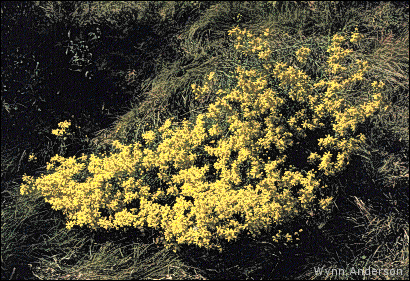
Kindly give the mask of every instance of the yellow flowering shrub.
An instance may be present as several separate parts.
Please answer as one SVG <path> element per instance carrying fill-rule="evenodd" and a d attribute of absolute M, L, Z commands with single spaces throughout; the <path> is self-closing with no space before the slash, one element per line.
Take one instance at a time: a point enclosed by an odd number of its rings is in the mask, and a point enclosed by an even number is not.
<path fill-rule="evenodd" d="M 167 246 L 177 249 L 179 244 L 191 244 L 203 247 L 221 249 L 222 242 L 236 240 L 242 233 L 255 236 L 267 231 L 276 231 L 273 240 L 289 242 L 299 234 L 281 233 L 280 226 L 295 218 L 319 209 L 327 210 L 333 199 L 326 195 L 326 186 L 321 180 L 335 175 L 346 167 L 352 154 L 365 140 L 364 134 L 356 134 L 357 126 L 385 105 L 382 96 L 383 82 L 374 81 L 370 86 L 369 99 L 358 105 L 351 105 L 344 100 L 344 91 L 355 83 L 366 82 L 363 77 L 369 67 L 365 61 L 356 60 L 348 63 L 346 59 L 353 52 L 342 44 L 349 39 L 336 34 L 328 48 L 327 77 L 314 82 L 302 69 L 285 63 L 271 61 L 269 44 L 266 40 L 270 30 L 265 31 L 263 36 L 256 36 L 237 27 L 228 32 L 236 41 L 236 48 L 246 53 L 256 55 L 264 65 L 264 69 L 247 69 L 238 65 L 236 72 L 236 86 L 231 90 L 217 90 L 215 101 L 194 122 L 184 121 L 178 124 L 169 119 L 160 127 L 142 134 L 143 143 L 124 145 L 117 141 L 113 143 L 113 151 L 106 155 L 94 155 L 66 158 L 57 155 L 52 158 L 48 166 L 49 173 L 37 178 L 24 176 L 20 193 L 25 194 L 38 189 L 54 209 L 63 211 L 67 216 L 67 227 L 84 226 L 95 228 L 151 227 L 162 231 Z M 193 93 L 197 98 L 210 91 L 208 84 L 216 73 L 210 73 L 202 87 L 193 85 Z M 307 48 L 301 48 L 296 55 L 304 62 L 311 51 Z M 360 90 L 365 91 L 365 84 Z"/>

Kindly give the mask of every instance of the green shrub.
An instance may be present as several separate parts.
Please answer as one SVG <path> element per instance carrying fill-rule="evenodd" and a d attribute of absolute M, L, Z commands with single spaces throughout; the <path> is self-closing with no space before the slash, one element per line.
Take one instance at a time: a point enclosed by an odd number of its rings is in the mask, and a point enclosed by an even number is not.
<path fill-rule="evenodd" d="M 350 47 L 363 37 L 355 31 L 349 38 L 338 34 L 333 37 L 327 50 L 329 55 L 323 76 L 312 79 L 303 70 L 306 65 L 313 62 L 309 48 L 303 47 L 297 51 L 294 65 L 273 61 L 267 40 L 271 32 L 268 28 L 259 37 L 237 27 L 228 32 L 236 41 L 235 48 L 245 55 L 258 57 L 263 67 L 247 69 L 238 65 L 236 72 L 236 85 L 232 90 L 222 89 L 215 92 L 216 98 L 205 113 L 199 114 L 194 122 L 185 121 L 178 123 L 168 119 L 163 126 L 144 133 L 140 142 L 126 146 L 115 140 L 111 153 L 105 154 L 65 158 L 58 155 L 52 158 L 48 166 L 49 173 L 37 178 L 25 176 L 21 191 L 23 195 L 38 189 L 54 209 L 63 211 L 67 218 L 67 229 L 75 225 L 106 229 L 147 226 L 162 231 L 167 246 L 176 249 L 182 244 L 191 244 L 203 247 L 221 249 L 222 242 L 237 239 L 241 234 L 258 235 L 265 231 L 271 232 L 273 241 L 292 241 L 299 234 L 281 233 L 281 226 L 299 216 L 314 212 L 326 211 L 332 202 L 326 182 L 348 166 L 351 155 L 366 141 L 364 135 L 358 132 L 358 127 L 377 111 L 387 109 L 382 94 L 383 82 L 370 81 L 365 77 L 369 67 L 367 62 L 357 58 Z M 217 79 L 212 71 L 201 86 L 192 84 L 193 93 L 198 100 L 210 94 L 211 86 Z M 364 97 L 360 105 L 349 97 L 358 94 Z"/>

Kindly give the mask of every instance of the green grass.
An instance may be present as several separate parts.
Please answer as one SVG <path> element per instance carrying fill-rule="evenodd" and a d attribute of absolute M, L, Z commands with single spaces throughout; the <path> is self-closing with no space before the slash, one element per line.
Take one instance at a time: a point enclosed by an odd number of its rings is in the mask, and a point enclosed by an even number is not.
<path fill-rule="evenodd" d="M 129 143 L 140 140 L 142 132 L 160 124 L 173 115 L 178 122 L 186 118 L 192 120 L 212 102 L 212 97 L 201 105 L 192 99 L 190 85 L 202 80 L 205 74 L 215 70 L 221 88 L 230 88 L 236 83 L 230 73 L 237 65 L 257 66 L 257 61 L 236 52 L 226 32 L 236 25 L 254 32 L 269 28 L 274 30 L 269 42 L 274 48 L 273 58 L 287 62 L 294 61 L 294 52 L 302 46 L 310 46 L 316 61 L 306 70 L 311 77 L 319 76 L 325 53 L 324 47 L 334 33 L 353 29 L 356 25 L 367 38 L 357 50 L 374 66 L 368 76 L 374 79 L 386 82 L 388 98 L 392 105 L 389 112 L 375 116 L 361 128 L 368 139 L 368 145 L 355 157 L 348 168 L 331 186 L 336 198 L 331 214 L 325 217 L 313 216 L 309 219 L 292 222 L 289 228 L 299 226 L 304 229 L 298 244 L 280 245 L 270 243 L 268 235 L 255 239 L 247 237 L 228 244 L 223 254 L 185 246 L 177 255 L 161 246 L 159 234 L 150 229 L 130 230 L 108 233 L 77 228 L 66 230 L 62 213 L 53 210 L 39 195 L 28 197 L 18 194 L 22 173 L 40 175 L 50 156 L 61 150 L 61 143 L 51 138 L 40 145 L 24 142 L 2 142 L 1 273 L 3 279 L 281 279 L 340 279 L 355 280 L 378 279 L 409 279 L 409 223 L 408 214 L 409 192 L 408 186 L 409 172 L 408 148 L 409 144 L 408 116 L 409 92 L 408 72 L 409 56 L 408 4 L 387 2 L 301 2 L 271 2 L 161 3 L 152 11 L 144 5 L 130 8 L 140 9 L 141 21 L 154 21 L 157 32 L 167 37 L 171 55 L 162 57 L 146 54 L 153 59 L 139 70 L 141 74 L 129 87 L 139 88 L 124 114 L 119 114 L 108 128 L 100 127 L 100 134 L 90 141 L 84 136 L 97 129 L 92 119 L 83 115 L 89 125 L 82 128 L 72 140 L 68 154 L 108 149 L 110 140 L 117 139 Z M 332 274 L 332 270 L 366 269 L 373 268 L 401 270 L 402 275 L 385 276 L 357 275 L 343 276 Z M 152 70 L 151 65 L 155 65 L 155 76 L 145 79 L 144 73 Z M 34 151 L 39 159 L 35 162 L 28 162 L 28 155 Z M 34 131 L 55 126 L 43 120 L 42 129 L 33 126 Z M 315 275 L 318 268 L 330 270 L 328 275 Z M 182 23 L 187 14 L 192 15 L 189 21 Z"/>

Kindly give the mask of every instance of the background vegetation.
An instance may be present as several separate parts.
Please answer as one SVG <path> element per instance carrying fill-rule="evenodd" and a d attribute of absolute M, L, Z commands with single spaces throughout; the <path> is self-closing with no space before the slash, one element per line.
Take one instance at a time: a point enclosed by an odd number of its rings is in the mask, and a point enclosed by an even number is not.
<path fill-rule="evenodd" d="M 403 276 L 389 276 L 394 279 L 408 279 L 409 247 L 408 200 L 408 153 L 409 143 L 408 120 L 409 87 L 408 72 L 409 57 L 408 2 L 390 2 L 200 2 L 196 1 L 180 2 L 165 1 L 147 2 L 39 1 L 33 2 L 3 1 L 1 5 L 2 106 L 1 177 L 2 204 L 1 259 L 2 279 L 130 279 L 246 279 L 295 279 L 332 279 L 336 276 L 316 276 L 314 268 L 371 268 L 403 269 Z M 349 167 L 332 185 L 336 198 L 331 216 L 318 217 L 313 213 L 310 219 L 293 222 L 304 229 L 298 244 L 278 245 L 269 243 L 269 237 L 245 238 L 229 245 L 223 254 L 188 247 L 177 254 L 168 252 L 160 245 L 158 233 L 149 229 L 112 233 L 103 236 L 97 231 L 75 228 L 67 231 L 62 213 L 55 211 L 38 196 L 26 197 L 19 195 L 22 174 L 38 175 L 45 171 L 45 165 L 55 153 L 66 156 L 109 150 L 113 139 L 128 143 L 140 140 L 142 132 L 160 125 L 171 116 L 178 122 L 186 118 L 192 120 L 212 102 L 212 96 L 200 103 L 194 102 L 190 85 L 202 81 L 207 72 L 214 71 L 219 79 L 219 87 L 228 88 L 234 84 L 231 72 L 239 65 L 258 67 L 256 63 L 236 50 L 226 32 L 236 25 L 256 33 L 267 28 L 276 30 L 270 40 L 278 60 L 291 63 L 295 60 L 294 53 L 302 46 L 309 46 L 316 61 L 308 71 L 313 76 L 320 72 L 316 67 L 324 61 L 325 47 L 334 33 L 352 31 L 356 26 L 366 37 L 359 50 L 372 65 L 369 78 L 385 81 L 391 108 L 389 112 L 377 115 L 361 129 L 368 139 L 368 145 L 354 158 Z M 70 137 L 64 141 L 51 133 L 58 123 L 70 119 L 73 125 Z M 350 276 L 345 279 L 373 279 L 373 276 Z"/>

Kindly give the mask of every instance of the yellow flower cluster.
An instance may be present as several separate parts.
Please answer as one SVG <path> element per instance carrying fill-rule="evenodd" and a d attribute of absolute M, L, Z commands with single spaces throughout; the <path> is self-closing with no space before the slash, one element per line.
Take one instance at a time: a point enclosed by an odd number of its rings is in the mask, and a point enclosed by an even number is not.
<path fill-rule="evenodd" d="M 48 166 L 49 174 L 36 178 L 24 176 L 20 193 L 25 194 L 38 189 L 55 210 L 63 210 L 67 217 L 67 227 L 80 226 L 112 228 L 148 226 L 163 231 L 166 246 L 178 249 L 178 244 L 191 244 L 203 247 L 221 249 L 221 240 L 233 241 L 242 233 L 257 236 L 263 231 L 270 231 L 272 226 L 279 227 L 285 222 L 319 208 L 327 211 L 333 200 L 319 191 L 327 188 L 321 181 L 322 177 L 335 175 L 347 166 L 351 155 L 365 140 L 364 135 L 355 133 L 355 127 L 383 106 L 382 92 L 383 82 L 372 82 L 372 99 L 356 107 L 348 105 L 340 94 L 350 83 L 335 76 L 313 83 L 305 73 L 293 66 L 278 62 L 269 67 L 270 71 L 237 67 L 236 72 L 237 83 L 232 90 L 218 90 L 214 103 L 210 104 L 206 112 L 197 116 L 195 122 L 184 121 L 178 124 L 169 119 L 160 127 L 142 134 L 145 144 L 124 145 L 115 140 L 111 155 L 95 155 L 66 158 L 57 155 L 51 159 Z M 297 141 L 303 140 L 308 134 L 316 136 L 317 147 L 309 147 L 311 154 L 305 159 L 296 159 L 300 163 L 306 162 L 304 169 L 295 168 L 290 156 Z M 347 52 L 339 48 L 345 39 L 341 36 L 334 36 L 328 65 L 340 62 Z M 266 47 L 261 40 L 258 44 L 252 42 L 242 45 L 245 52 L 254 53 L 266 51 Z M 248 32 L 236 28 L 229 32 L 237 37 L 238 42 L 255 37 Z M 290 242 L 298 235 L 279 232 L 272 240 Z M 193 91 L 199 95 L 211 89 L 194 86 Z M 356 62 L 362 71 L 368 66 L 363 62 Z M 325 137 L 320 133 L 325 126 L 329 133 Z M 268 82 L 273 78 L 276 85 L 272 88 Z M 212 80 L 215 74 L 211 72 L 206 80 Z M 300 57 L 309 52 L 305 50 L 298 53 Z"/>
<path fill-rule="evenodd" d="M 65 158 L 58 155 L 51 158 L 48 169 L 52 173 L 43 175 L 37 179 L 27 176 L 23 176 L 24 183 L 21 187 L 21 195 L 36 190 L 40 191 L 45 198 L 46 202 L 50 203 L 55 210 L 62 210 L 67 216 L 67 229 L 77 225 L 81 226 L 86 225 L 94 229 L 98 227 L 109 228 L 126 226 L 135 221 L 133 217 L 125 211 L 125 204 L 148 193 L 150 188 L 142 185 L 142 180 L 137 180 L 133 175 L 141 172 L 134 169 L 136 162 L 143 158 L 139 150 L 132 150 L 139 145 L 125 146 L 115 142 L 115 147 L 121 151 L 108 157 L 95 155 Z M 108 209 L 110 217 L 101 217 L 101 209 Z M 88 172 L 91 176 L 85 179 L 80 177 Z"/>
<path fill-rule="evenodd" d="M 57 129 L 53 129 L 52 132 L 53 135 L 60 136 L 68 135 L 71 133 L 67 132 L 67 130 L 71 125 L 71 121 L 67 121 L 67 120 L 63 122 L 60 122 Z"/>
<path fill-rule="evenodd" d="M 156 137 L 155 132 L 151 131 L 149 131 L 142 134 L 142 138 L 146 141 L 147 144 L 151 144 L 155 139 Z"/>
<path fill-rule="evenodd" d="M 213 81 L 216 81 L 215 72 L 210 72 L 205 82 L 202 87 L 197 86 L 196 84 L 192 84 L 191 87 L 196 100 L 198 100 L 204 97 L 209 94 L 212 89 Z M 221 90 L 217 92 L 217 94 L 221 94 L 222 92 L 222 90 Z"/>
<path fill-rule="evenodd" d="M 342 47 L 349 39 L 337 34 L 333 36 L 332 41 L 330 45 L 327 50 L 329 54 L 328 63 L 328 73 L 335 75 L 341 75 L 346 77 L 346 73 L 352 72 L 352 69 L 349 69 L 348 66 L 342 66 L 346 61 L 349 55 L 353 53 L 353 50 Z M 346 85 L 354 83 L 352 82 L 363 81 L 363 74 L 367 72 L 369 68 L 367 61 L 356 60 L 356 64 L 351 66 L 358 68 L 355 73 L 351 74 L 349 79 L 345 79 L 344 84 Z M 359 34 L 357 28 L 352 33 L 350 40 L 351 43 L 356 43 L 363 39 L 365 35 Z"/>
<path fill-rule="evenodd" d="M 309 48 L 303 47 L 296 51 L 296 56 L 297 60 L 303 64 L 305 64 L 309 55 L 310 55 L 311 51 Z"/>
<path fill-rule="evenodd" d="M 298 236 L 304 230 L 300 229 L 299 231 L 294 232 L 294 234 L 293 235 L 289 233 L 283 234 L 281 230 L 278 230 L 278 233 L 272 237 L 274 242 L 284 241 L 282 242 L 287 243 L 294 241 L 298 241 L 300 240 Z"/>
<path fill-rule="evenodd" d="M 229 35 L 236 39 L 237 42 L 235 46 L 236 49 L 246 54 L 252 54 L 252 53 L 256 54 L 258 58 L 265 60 L 269 58 L 272 52 L 269 47 L 269 43 L 262 37 L 267 37 L 271 34 L 269 28 L 264 31 L 263 36 L 256 37 L 246 29 L 242 30 L 237 26 L 233 29 L 228 32 L 228 36 Z"/>
<path fill-rule="evenodd" d="M 342 45 L 346 38 L 340 35 L 337 34 L 333 36 L 331 45 L 328 47 L 327 52 L 330 54 L 328 60 L 329 72 L 334 75 L 338 74 L 342 72 L 346 72 L 347 68 L 347 67 L 341 65 L 344 64 L 344 60 L 348 55 L 352 53 L 352 50 L 343 48 Z"/>
<path fill-rule="evenodd" d="M 352 43 L 357 43 L 364 38 L 364 35 L 359 33 L 358 30 L 357 26 L 355 29 L 355 32 L 352 32 L 351 38 L 350 41 Z"/>

